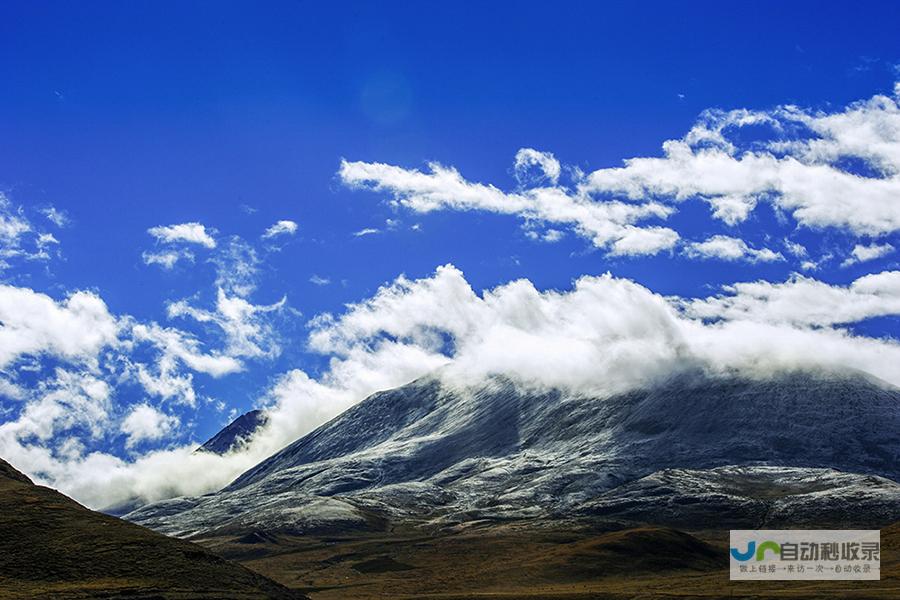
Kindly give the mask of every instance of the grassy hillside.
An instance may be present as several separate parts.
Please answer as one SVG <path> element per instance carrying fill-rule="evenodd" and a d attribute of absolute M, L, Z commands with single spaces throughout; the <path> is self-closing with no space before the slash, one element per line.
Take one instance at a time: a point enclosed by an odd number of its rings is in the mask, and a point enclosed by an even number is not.
<path fill-rule="evenodd" d="M 348 535 L 319 538 L 308 536 L 249 536 L 203 540 L 205 545 L 291 587 L 305 591 L 313 600 L 332 600 L 384 598 L 446 600 L 538 600 L 736 598 L 756 599 L 775 598 L 817 600 L 828 598 L 900 599 L 900 524 L 883 529 L 882 581 L 812 582 L 730 582 L 727 567 L 727 531 L 716 530 L 687 533 L 668 528 L 650 526 L 614 531 L 604 531 L 495 524 L 475 526 L 461 531 L 429 535 L 419 530 L 386 534 Z"/>
<path fill-rule="evenodd" d="M 56 491 L 37 485 L 0 459 L 0 599 L 67 598 L 206 599 L 297 599 L 304 595 L 289 590 L 242 566 L 219 557 L 192 543 L 169 538 L 139 526 L 89 510 Z"/>

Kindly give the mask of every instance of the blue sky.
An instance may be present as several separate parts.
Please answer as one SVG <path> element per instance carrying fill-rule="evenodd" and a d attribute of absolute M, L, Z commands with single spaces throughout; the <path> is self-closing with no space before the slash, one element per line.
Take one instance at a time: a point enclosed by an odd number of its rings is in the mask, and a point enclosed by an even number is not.
<path fill-rule="evenodd" d="M 98 451 L 129 461 L 157 449 L 205 439 L 236 413 L 273 400 L 273 387 L 295 368 L 314 378 L 329 377 L 330 348 L 309 351 L 310 318 L 321 329 L 323 313 L 344 314 L 346 303 L 361 303 L 403 273 L 411 280 L 430 278 L 439 265 L 453 264 L 476 293 L 524 277 L 539 290 L 570 290 L 576 278 L 607 273 L 684 301 L 715 296 L 733 282 L 785 283 L 795 273 L 841 290 L 868 274 L 891 273 L 897 268 L 895 209 L 883 207 L 885 191 L 858 198 L 867 208 L 834 215 L 838 200 L 825 198 L 806 216 L 789 197 L 817 192 L 748 184 L 749 212 L 740 219 L 716 218 L 708 201 L 719 187 L 650 181 L 643 175 L 604 173 L 602 185 L 583 178 L 622 165 L 624 159 L 664 157 L 662 143 L 684 138 L 708 109 L 749 109 L 757 121 L 738 125 L 739 113 L 722 113 L 718 122 L 740 152 L 761 152 L 762 145 L 828 138 L 841 134 L 810 131 L 810 119 L 852 111 L 854 101 L 895 102 L 895 81 L 900 80 L 900 4 L 863 3 L 851 9 L 837 3 L 760 3 L 742 11 L 716 3 L 17 3 L 0 8 L 0 185 L 8 217 L 25 219 L 29 227 L 0 275 L 6 285 L 62 301 L 79 290 L 101 300 L 108 314 L 179 331 L 200 353 L 239 362 L 240 368 L 194 369 L 180 358 L 174 376 L 190 374 L 194 403 L 156 394 L 135 375 L 137 363 L 159 370 L 160 339 L 145 348 L 88 344 L 98 367 L 44 342 L 31 349 L 13 352 L 3 371 L 6 381 L 20 389 L 2 401 L 1 421 L 20 422 L 29 402 L 63 387 L 57 369 L 82 370 L 109 385 L 108 427 L 91 434 L 88 420 L 52 426 L 52 434 L 18 438 L 50 453 L 40 460 L 23 451 L 18 463 L 26 469 L 62 481 L 64 468 L 44 462 Z M 584 223 L 535 206 L 550 206 L 533 189 L 588 190 L 600 202 L 621 199 L 623 208 L 657 201 L 671 214 L 615 223 L 614 226 L 664 229 L 678 236 L 645 252 L 616 252 L 622 232 L 594 241 Z M 893 184 L 897 107 L 870 105 L 859 118 L 876 120 L 883 153 L 871 156 L 839 138 L 837 151 L 764 146 L 772 159 L 792 158 Z M 415 199 L 424 192 L 402 178 L 429 172 L 431 160 L 459 172 L 462 185 L 492 184 L 507 202 L 523 196 L 534 206 L 494 210 L 476 193 L 471 203 L 453 207 L 440 182 L 426 179 L 427 194 L 440 196 L 427 212 Z M 817 329 L 840 325 L 841 331 L 882 341 L 897 335 L 896 305 L 856 313 L 834 323 L 798 316 L 792 323 Z M 231 326 L 252 324 L 249 346 L 216 324 L 218 289 L 250 306 L 273 306 Z M 201 224 L 216 247 L 149 234 L 152 228 Z M 158 431 L 130 437 L 121 433 L 121 422 L 139 405 Z M 525 156 L 518 179 L 514 161 L 520 148 L 562 165 L 558 180 Z M 694 307 L 696 319 L 729 319 L 726 308 Z M 296 222 L 297 230 L 262 239 L 263 233 L 281 219 Z M 367 174 L 342 170 L 342 159 L 359 169 L 376 164 L 399 169 Z M 178 254 L 172 268 L 147 263 L 149 255 Z M 233 280 L 237 268 L 249 268 L 245 289 Z M 77 453 L 61 446 L 70 437 L 82 444 Z M 59 225 L 45 211 L 54 208 L 65 216 Z M 803 123 L 784 106 L 802 108 Z M 442 330 L 424 321 L 422 331 Z M 405 334 L 381 332 L 386 340 Z"/>

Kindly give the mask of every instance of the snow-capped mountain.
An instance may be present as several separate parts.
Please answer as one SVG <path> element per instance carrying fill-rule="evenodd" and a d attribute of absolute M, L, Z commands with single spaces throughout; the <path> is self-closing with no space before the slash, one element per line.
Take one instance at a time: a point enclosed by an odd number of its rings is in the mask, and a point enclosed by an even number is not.
<path fill-rule="evenodd" d="M 640 520 L 681 499 L 714 499 L 755 519 L 781 501 L 782 508 L 805 514 L 828 503 L 831 517 L 840 521 L 840 497 L 853 498 L 900 518 L 900 463 L 900 390 L 861 373 L 792 372 L 761 379 L 682 374 L 656 386 L 606 398 L 587 397 L 556 390 L 534 391 L 498 378 L 468 390 L 445 386 L 436 375 L 374 395 L 254 467 L 218 493 L 195 498 L 180 498 L 143 507 L 126 518 L 177 535 L 248 529 L 303 531 L 332 527 L 379 528 L 387 521 L 445 524 L 478 519 L 555 518 L 592 514 L 621 515 Z M 759 498 L 760 489 L 784 491 L 778 495 Z"/>

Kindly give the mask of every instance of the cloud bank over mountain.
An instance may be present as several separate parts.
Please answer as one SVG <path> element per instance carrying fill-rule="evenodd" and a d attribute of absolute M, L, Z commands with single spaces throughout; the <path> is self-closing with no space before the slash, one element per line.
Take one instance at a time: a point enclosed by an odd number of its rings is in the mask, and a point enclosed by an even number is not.
<path fill-rule="evenodd" d="M 714 373 L 736 372 L 759 377 L 794 368 L 856 368 L 900 386 L 896 365 L 900 357 L 900 343 L 856 335 L 838 325 L 880 315 L 900 315 L 896 282 L 900 273 L 887 272 L 862 278 L 847 288 L 801 278 L 775 285 L 766 283 L 734 285 L 715 297 L 693 300 L 663 297 L 629 280 L 606 275 L 581 277 L 570 290 L 539 290 L 528 280 L 517 280 L 478 294 L 457 268 L 446 264 L 429 277 L 416 280 L 401 277 L 340 315 L 321 315 L 310 322 L 309 349 L 329 358 L 329 369 L 317 378 L 297 369 L 282 376 L 266 396 L 269 423 L 244 450 L 223 457 L 192 453 L 194 445 L 146 453 L 131 461 L 105 454 L 80 452 L 75 440 L 67 453 L 44 444 L 79 426 L 92 428 L 91 435 L 101 435 L 104 427 L 113 427 L 111 403 L 114 382 L 106 383 L 102 369 L 87 367 L 77 374 L 61 368 L 17 419 L 0 426 L 0 451 L 88 503 L 132 498 L 156 499 L 175 494 L 199 493 L 220 486 L 257 461 L 377 390 L 393 387 L 437 370 L 448 384 L 465 386 L 498 374 L 535 388 L 559 388 L 574 394 L 599 397 L 654 383 L 684 369 L 705 369 Z M 161 438 L 174 424 L 150 406 L 134 407 L 120 426 L 131 441 Z M 122 342 L 99 341 L 83 348 L 77 360 L 85 365 L 97 361 L 101 347 Z M 187 365 L 215 370 L 216 361 L 203 354 Z M 64 359 L 69 349 L 47 348 Z M 826 308 L 843 306 L 843 313 Z"/>
<path fill-rule="evenodd" d="M 900 386 L 900 344 L 889 336 L 865 334 L 868 321 L 900 316 L 900 270 L 889 262 L 900 226 L 900 116 L 895 95 L 880 95 L 829 113 L 786 106 L 764 111 L 707 111 L 683 138 L 664 142 L 662 156 L 632 158 L 620 166 L 584 173 L 547 152 L 524 147 L 515 156 L 509 189 L 467 180 L 458 170 L 431 162 L 425 171 L 376 162 L 342 161 L 338 177 L 344 185 L 376 192 L 400 212 L 479 211 L 519 217 L 528 239 L 559 243 L 568 231 L 618 260 L 698 260 L 740 264 L 757 270 L 779 265 L 816 274 L 720 281 L 698 294 L 663 295 L 633 279 L 598 270 L 555 290 L 519 276 L 477 287 L 452 263 L 414 279 L 401 275 L 337 311 L 300 315 L 280 290 L 260 290 L 260 271 L 279 249 L 273 242 L 303 237 L 295 221 L 281 220 L 244 240 L 195 221 L 149 227 L 142 262 L 173 277 L 183 269 L 213 269 L 210 288 L 168 299 L 162 320 L 147 319 L 111 309 L 100 289 L 37 290 L 21 282 L 0 285 L 0 392 L 3 396 L 0 457 L 95 508 L 207 492 L 223 486 L 247 468 L 371 394 L 437 371 L 449 385 L 466 386 L 498 374 L 527 386 L 598 398 L 655 382 L 689 368 L 759 377 L 797 368 L 856 368 Z M 258 376 L 257 404 L 267 413 L 266 425 L 244 446 L 226 455 L 198 453 L 188 409 L 212 403 L 229 415 L 229 399 L 205 397 L 197 380 L 237 378 L 250 372 Z M 0 240 L 10 261 L 35 250 L 45 231 L 3 195 L 0 199 Z M 816 246 L 768 233 L 759 213 L 765 204 L 800 233 L 827 231 L 829 238 Z M 697 202 L 715 225 L 702 232 L 678 230 L 677 218 L 687 202 Z M 342 238 L 361 243 L 395 234 L 399 220 L 389 219 L 386 228 L 345 231 Z M 274 370 L 271 365 L 288 350 L 296 368 Z M 337 288 L 340 281 L 314 275 L 311 287 Z M 286 319 L 301 319 L 307 327 L 298 334 L 285 326 Z M 757 223 L 756 240 L 743 239 L 748 223 Z M 46 217 L 54 227 L 68 221 Z"/>

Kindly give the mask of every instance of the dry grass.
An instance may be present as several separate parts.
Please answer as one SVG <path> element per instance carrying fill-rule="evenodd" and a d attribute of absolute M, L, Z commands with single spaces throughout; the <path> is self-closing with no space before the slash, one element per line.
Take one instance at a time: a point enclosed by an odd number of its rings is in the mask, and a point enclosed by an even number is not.
<path fill-rule="evenodd" d="M 294 598 L 303 596 L 290 591 L 239 565 L 219 557 L 192 543 L 172 539 L 119 519 L 91 511 L 53 490 L 35 485 L 0 460 L 0 599 L 64 598 L 161 598 L 177 600 L 198 598 L 231 599 Z"/>
<path fill-rule="evenodd" d="M 726 531 L 703 531 L 689 535 L 672 529 L 648 527 L 611 532 L 578 530 L 561 531 L 530 527 L 486 526 L 450 534 L 412 536 L 410 532 L 379 536 L 350 536 L 340 539 L 279 536 L 277 543 L 241 544 L 227 537 L 203 541 L 207 546 L 289 586 L 305 591 L 314 600 L 342 600 L 382 598 L 459 599 L 463 598 L 552 600 L 598 598 L 622 599 L 629 598 L 794 598 L 798 599 L 843 598 L 900 599 L 900 525 L 882 531 L 884 579 L 876 582 L 729 582 L 727 566 Z"/>

